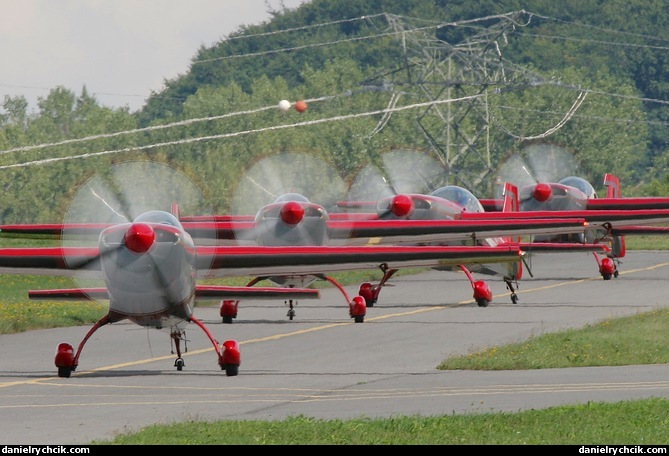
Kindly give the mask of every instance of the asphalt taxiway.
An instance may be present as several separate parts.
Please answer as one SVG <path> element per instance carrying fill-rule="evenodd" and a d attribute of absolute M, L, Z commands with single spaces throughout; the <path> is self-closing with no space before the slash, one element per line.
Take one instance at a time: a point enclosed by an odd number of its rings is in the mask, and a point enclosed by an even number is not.
<path fill-rule="evenodd" d="M 593 254 L 551 254 L 532 258 L 532 274 L 519 283 L 519 302 L 513 305 L 503 282 L 487 277 L 496 296 L 488 308 L 480 308 L 473 302 L 471 288 L 463 273 L 436 271 L 397 277 L 381 293 L 378 304 L 368 310 L 364 323 L 354 323 L 342 294 L 334 288 L 323 289 L 320 299 L 297 303 L 295 320 L 289 320 L 284 302 L 250 301 L 240 303 L 239 315 L 232 324 L 223 324 L 216 308 L 196 308 L 196 315 L 205 322 L 220 342 L 234 338 L 241 344 L 242 362 L 238 376 L 228 378 L 220 368 L 209 340 L 195 324 L 189 329 L 184 371 L 176 371 L 168 334 L 124 322 L 105 326 L 92 335 L 83 350 L 77 371 L 69 378 L 58 378 L 53 356 L 59 342 L 68 342 L 76 347 L 89 329 L 85 326 L 35 331 L 0 336 L 2 370 L 0 377 L 0 442 L 4 444 L 84 444 L 156 423 L 169 423 L 187 420 L 256 419 L 273 420 L 301 414 L 318 418 L 387 417 L 398 415 L 435 415 L 519 410 L 565 404 L 669 396 L 669 365 L 650 365 L 511 371 L 440 371 L 435 368 L 446 357 L 524 340 L 538 335 L 668 306 L 669 300 L 669 251 L 629 252 L 620 266 L 621 276 L 606 282 L 599 276 Z M 346 287 L 353 296 L 358 287 Z"/>

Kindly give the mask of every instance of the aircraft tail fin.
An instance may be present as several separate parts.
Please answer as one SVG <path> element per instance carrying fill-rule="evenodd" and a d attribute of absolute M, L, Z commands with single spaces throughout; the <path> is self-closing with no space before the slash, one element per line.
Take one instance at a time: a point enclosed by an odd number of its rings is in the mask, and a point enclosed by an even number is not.
<path fill-rule="evenodd" d="M 604 178 L 604 184 L 607 188 L 606 198 L 621 198 L 622 196 L 620 181 L 616 175 L 609 173 L 607 173 Z M 624 257 L 626 253 L 625 237 L 622 235 L 614 235 L 611 244 L 612 255 L 616 257 Z"/>
<path fill-rule="evenodd" d="M 503 191 L 503 195 L 502 212 L 517 212 L 520 210 L 519 201 L 518 190 L 517 186 L 509 182 L 506 182 Z M 507 271 L 505 276 L 509 278 L 509 280 L 521 280 L 523 273 L 523 263 L 525 259 L 524 257 L 520 262 L 507 265 Z M 502 238 L 502 243 L 521 243 L 521 236 L 506 236 Z M 507 286 L 509 286 L 511 282 L 507 282 Z"/>
<path fill-rule="evenodd" d="M 181 220 L 180 217 L 180 213 L 179 206 L 178 202 L 174 201 L 171 206 L 171 213 L 178 219 L 176 220 Z"/>
<path fill-rule="evenodd" d="M 516 212 L 520 211 L 518 190 L 517 186 L 509 182 L 506 182 L 504 187 L 503 194 L 503 199 L 502 212 Z M 516 237 L 505 237 L 503 241 L 510 242 L 520 242 L 522 237 L 518 236 Z"/>
<path fill-rule="evenodd" d="M 619 178 L 615 174 L 607 173 L 604 178 L 604 184 L 607 188 L 606 198 L 618 198 L 622 197 Z"/>
<path fill-rule="evenodd" d="M 503 201 L 502 212 L 516 212 L 520 210 L 519 203 L 518 189 L 517 186 L 509 182 L 507 182 L 504 187 L 503 195 L 504 197 Z"/>

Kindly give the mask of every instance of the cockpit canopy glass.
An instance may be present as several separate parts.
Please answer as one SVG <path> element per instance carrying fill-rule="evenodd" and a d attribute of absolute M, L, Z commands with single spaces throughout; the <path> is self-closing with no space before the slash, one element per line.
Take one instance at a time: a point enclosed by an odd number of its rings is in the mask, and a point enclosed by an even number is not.
<path fill-rule="evenodd" d="M 577 188 L 590 198 L 596 198 L 597 196 L 594 188 L 589 182 L 582 178 L 574 176 L 569 176 L 559 181 L 560 184 Z"/>
<path fill-rule="evenodd" d="M 461 187 L 453 185 L 449 185 L 440 188 L 432 192 L 430 195 L 433 196 L 449 200 L 465 208 L 466 212 L 484 212 L 484 208 L 476 197 L 469 191 Z"/>
<path fill-rule="evenodd" d="M 309 203 L 308 202 L 310 201 L 304 195 L 297 193 L 287 193 L 278 197 L 275 201 L 275 203 L 292 201 Z"/>
<path fill-rule="evenodd" d="M 175 216 L 168 212 L 156 210 L 152 211 L 149 211 L 142 214 L 135 218 L 134 222 L 139 222 L 154 223 L 170 225 L 176 227 L 183 229 L 183 226 Z"/>

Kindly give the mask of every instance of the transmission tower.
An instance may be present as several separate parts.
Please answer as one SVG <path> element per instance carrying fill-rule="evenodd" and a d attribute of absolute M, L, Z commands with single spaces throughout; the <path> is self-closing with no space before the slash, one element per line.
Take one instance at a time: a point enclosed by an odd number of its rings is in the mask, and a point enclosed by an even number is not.
<path fill-rule="evenodd" d="M 399 39 L 403 56 L 400 65 L 368 80 L 363 84 L 390 87 L 393 91 L 412 94 L 419 102 L 462 99 L 452 102 L 429 104 L 417 112 L 416 123 L 426 142 L 426 146 L 442 164 L 446 182 L 463 186 L 480 195 L 490 195 L 494 181 L 493 171 L 496 165 L 491 158 L 489 97 L 504 89 L 532 86 L 542 81 L 541 77 L 505 60 L 502 52 L 509 36 L 529 22 L 530 15 L 522 11 L 507 14 L 437 25 L 416 24 L 416 20 L 386 14 L 387 26 Z"/>

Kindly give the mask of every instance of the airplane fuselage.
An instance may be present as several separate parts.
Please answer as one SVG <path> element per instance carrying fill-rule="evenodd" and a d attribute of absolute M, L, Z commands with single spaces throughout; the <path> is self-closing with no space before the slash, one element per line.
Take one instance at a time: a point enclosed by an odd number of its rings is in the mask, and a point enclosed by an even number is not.
<path fill-rule="evenodd" d="M 137 252 L 128 247 L 127 239 L 136 222 L 129 224 L 118 225 L 103 231 L 100 236 L 100 258 L 103 278 L 109 294 L 109 316 L 112 321 L 128 319 L 140 325 L 159 329 L 184 327 L 192 315 L 195 299 L 196 271 L 195 266 L 196 252 L 191 236 L 178 227 L 164 223 L 150 224 L 156 238 L 145 252 L 141 251 Z"/>

